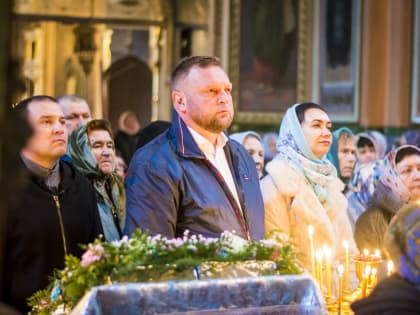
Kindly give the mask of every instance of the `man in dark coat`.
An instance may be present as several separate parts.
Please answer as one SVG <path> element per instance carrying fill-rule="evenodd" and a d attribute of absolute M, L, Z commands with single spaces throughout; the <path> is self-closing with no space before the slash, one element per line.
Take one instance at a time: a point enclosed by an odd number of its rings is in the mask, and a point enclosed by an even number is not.
<path fill-rule="evenodd" d="M 151 234 L 161 234 L 167 237 L 180 237 L 187 230 L 192 234 L 200 234 L 210 237 L 219 237 L 224 230 L 235 231 L 240 236 L 246 239 L 260 239 L 264 237 L 264 208 L 255 163 L 242 145 L 228 138 L 223 131 L 231 124 L 233 117 L 233 108 L 231 92 L 232 86 L 218 59 L 213 57 L 192 56 L 182 60 L 172 74 L 172 100 L 175 111 L 171 128 L 137 151 L 130 164 L 126 180 L 127 192 L 127 209 L 126 230 L 131 234 L 138 226 L 143 230 L 149 230 Z"/>
<path fill-rule="evenodd" d="M 67 133 L 64 115 L 54 98 L 47 96 L 34 96 L 19 103 L 14 110 L 15 114 L 25 117 L 33 129 L 33 133 L 20 152 L 21 168 L 25 176 L 25 181 L 15 194 L 19 198 L 7 211 L 6 236 L 4 259 L 4 266 L 1 286 L 3 295 L 0 300 L 26 313 L 29 309 L 26 300 L 35 292 L 45 287 L 54 269 L 64 268 L 64 255 L 70 254 L 80 257 L 83 251 L 79 245 L 91 242 L 103 232 L 96 205 L 94 189 L 86 179 L 75 171 L 71 165 L 59 159 L 67 150 Z"/>

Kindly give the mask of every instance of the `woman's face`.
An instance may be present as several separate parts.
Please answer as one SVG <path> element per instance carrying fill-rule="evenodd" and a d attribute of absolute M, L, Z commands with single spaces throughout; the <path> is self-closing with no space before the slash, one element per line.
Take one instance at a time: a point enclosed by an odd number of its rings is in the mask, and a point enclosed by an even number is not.
<path fill-rule="evenodd" d="M 377 159 L 377 154 L 375 149 L 374 146 L 370 146 L 366 145 L 362 147 L 359 147 L 358 150 L 358 160 L 360 164 L 364 164 L 368 163 Z"/>
<path fill-rule="evenodd" d="M 115 170 L 115 158 L 114 143 L 110 135 L 107 131 L 103 130 L 92 130 L 88 135 L 88 137 L 90 148 L 97 162 L 99 169 L 105 174 L 109 174 Z"/>
<path fill-rule="evenodd" d="M 312 152 L 317 158 L 321 158 L 327 154 L 330 148 L 332 142 L 332 138 L 331 129 L 332 124 L 327 114 L 323 111 L 317 108 L 311 108 L 306 110 L 304 116 L 304 121 L 302 121 L 301 126 L 303 132 L 307 142 Z"/>
<path fill-rule="evenodd" d="M 396 166 L 397 171 L 399 176 L 401 180 L 410 192 L 411 198 L 413 200 L 420 200 L 420 155 L 415 154 L 411 154 L 404 157 Z"/>
<path fill-rule="evenodd" d="M 247 150 L 255 162 L 259 178 L 261 178 L 263 174 L 264 162 L 264 152 L 262 144 L 256 137 L 253 136 L 249 136 L 244 139 L 243 145 Z"/>

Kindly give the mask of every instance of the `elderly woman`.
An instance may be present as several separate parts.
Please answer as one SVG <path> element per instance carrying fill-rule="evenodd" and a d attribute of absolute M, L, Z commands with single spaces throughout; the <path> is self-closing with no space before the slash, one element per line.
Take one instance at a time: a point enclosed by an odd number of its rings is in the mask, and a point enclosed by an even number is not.
<path fill-rule="evenodd" d="M 353 238 L 352 231 L 346 211 L 347 201 L 342 192 L 344 185 L 337 176 L 337 172 L 334 166 L 326 159 L 326 155 L 330 148 L 332 140 L 330 118 L 322 107 L 313 103 L 304 103 L 295 105 L 287 110 L 280 127 L 280 131 L 277 146 L 279 152 L 273 160 L 266 165 L 267 175 L 261 181 L 262 192 L 265 206 L 265 221 L 266 231 L 280 229 L 292 235 L 299 251 L 303 254 L 308 252 L 310 245 L 308 230 L 309 224 L 314 227 L 314 246 L 320 248 L 325 245 L 331 248 L 333 261 L 344 256 L 343 240 L 347 241 L 350 247 L 350 252 L 355 253 L 356 249 Z M 305 255 L 302 259 L 304 266 L 309 269 L 311 264 L 310 255 Z"/>
<path fill-rule="evenodd" d="M 366 248 L 370 250 L 383 249 L 383 243 L 384 235 L 390 221 L 398 209 L 405 204 L 412 202 L 416 202 L 420 200 L 420 150 L 416 146 L 406 145 L 398 148 L 388 153 L 383 162 L 380 169 L 380 176 L 374 192 L 369 201 L 368 207 L 365 212 L 359 216 L 355 226 L 355 239 L 358 247 L 362 250 Z"/>
<path fill-rule="evenodd" d="M 246 132 L 235 133 L 230 135 L 230 138 L 238 142 L 243 145 L 251 156 L 254 161 L 256 165 L 257 172 L 260 179 L 264 176 L 264 151 L 261 138 L 259 134 L 253 131 L 244 131 Z"/>
<path fill-rule="evenodd" d="M 347 184 L 352 176 L 356 161 L 356 143 L 355 136 L 349 128 L 343 127 L 338 129 L 332 133 L 333 141 L 330 149 L 327 155 L 327 159 L 337 168 L 339 178 L 346 184 Z"/>
<path fill-rule="evenodd" d="M 115 172 L 116 164 L 116 157 L 114 145 L 112 138 L 112 132 L 109 121 L 99 119 L 90 121 L 87 125 L 80 127 L 74 131 L 69 140 L 68 153 L 74 167 L 91 181 L 96 191 L 96 199 L 104 233 L 104 237 L 106 241 L 113 241 L 121 238 L 125 220 L 125 189 L 121 177 Z"/>
<path fill-rule="evenodd" d="M 351 306 L 356 315 L 381 314 L 388 314 L 409 315 L 420 314 L 420 241 L 420 208 L 418 204 L 410 204 L 399 210 L 392 220 L 385 235 L 384 247 L 389 257 L 394 263 L 395 269 L 395 273 L 381 281 L 367 298 L 354 302 Z"/>

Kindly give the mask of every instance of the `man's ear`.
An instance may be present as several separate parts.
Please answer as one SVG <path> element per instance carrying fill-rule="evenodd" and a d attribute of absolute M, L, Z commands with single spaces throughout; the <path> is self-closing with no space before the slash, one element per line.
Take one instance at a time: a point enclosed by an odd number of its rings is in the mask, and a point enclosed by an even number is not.
<path fill-rule="evenodd" d="M 178 112 L 183 112 L 183 114 L 186 110 L 185 103 L 185 97 L 183 93 L 178 91 L 172 91 L 172 101 L 175 108 Z"/>

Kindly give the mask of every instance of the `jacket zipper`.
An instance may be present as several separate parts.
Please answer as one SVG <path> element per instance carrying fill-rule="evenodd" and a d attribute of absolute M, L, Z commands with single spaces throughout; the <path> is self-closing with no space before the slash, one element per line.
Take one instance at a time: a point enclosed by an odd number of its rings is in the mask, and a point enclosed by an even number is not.
<path fill-rule="evenodd" d="M 58 196 L 57 195 L 53 195 L 53 197 L 56 207 L 60 225 L 61 234 L 63 245 L 64 250 L 64 254 L 67 255 L 67 249 L 65 233 L 63 220 L 62 218 L 61 207 Z"/>

